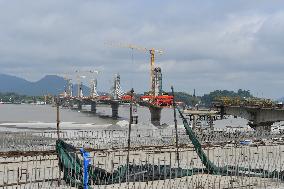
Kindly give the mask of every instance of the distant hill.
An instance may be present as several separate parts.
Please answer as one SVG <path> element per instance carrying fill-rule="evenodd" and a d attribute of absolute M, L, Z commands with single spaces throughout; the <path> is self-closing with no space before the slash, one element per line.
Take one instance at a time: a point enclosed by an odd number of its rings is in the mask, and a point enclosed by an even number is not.
<path fill-rule="evenodd" d="M 249 90 L 244 90 L 240 89 L 236 91 L 220 90 L 216 90 L 207 94 L 202 95 L 204 96 L 198 96 L 194 97 L 194 96 L 185 92 L 175 92 L 175 97 L 176 101 L 180 101 L 185 103 L 185 104 L 189 106 L 193 106 L 197 104 L 201 105 L 199 106 L 211 107 L 212 103 L 216 98 L 221 97 L 227 96 L 228 97 L 242 97 L 240 98 L 247 97 L 245 98 L 253 97 Z M 167 92 L 170 94 L 171 94 L 171 92 Z"/>
<path fill-rule="evenodd" d="M 225 97 L 223 96 L 230 97 L 235 97 L 248 98 L 253 97 L 249 90 L 245 90 L 239 89 L 239 90 L 235 92 L 236 91 L 220 90 L 216 90 L 207 94 L 203 94 L 205 95 L 201 97 L 202 104 L 208 107 L 210 107 L 212 103 L 216 98 L 221 97 Z"/>
<path fill-rule="evenodd" d="M 49 93 L 55 95 L 56 95 L 63 92 L 66 84 L 66 81 L 61 77 L 54 75 L 48 75 L 38 81 L 34 82 L 31 82 L 19 77 L 4 74 L 0 74 L 0 92 L 14 92 L 18 94 L 26 95 L 31 96 L 40 96 Z M 84 86 L 83 85 L 83 90 L 85 95 L 89 94 L 90 89 L 88 87 Z M 74 85 L 73 90 L 74 94 L 76 94 L 77 89 L 77 85 Z"/>

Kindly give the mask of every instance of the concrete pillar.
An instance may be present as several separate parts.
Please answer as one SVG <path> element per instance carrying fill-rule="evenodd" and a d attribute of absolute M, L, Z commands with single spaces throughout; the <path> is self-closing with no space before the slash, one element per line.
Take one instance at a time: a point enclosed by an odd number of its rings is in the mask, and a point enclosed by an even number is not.
<path fill-rule="evenodd" d="M 78 107 L 78 110 L 82 110 L 82 101 L 78 101 L 77 103 Z"/>
<path fill-rule="evenodd" d="M 112 114 L 113 119 L 114 118 L 118 118 L 118 114 L 119 102 L 115 101 L 113 101 L 111 102 Z"/>
<path fill-rule="evenodd" d="M 192 125 L 192 130 L 194 130 L 195 132 L 196 126 L 196 121 L 197 123 L 196 119 L 197 119 L 195 114 L 194 116 L 193 114 Z"/>
<path fill-rule="evenodd" d="M 160 126 L 161 114 L 161 110 L 163 109 L 159 107 L 149 106 L 149 108 L 151 115 L 151 123 L 156 126 Z"/>
<path fill-rule="evenodd" d="M 91 101 L 91 111 L 92 113 L 96 113 L 96 102 L 95 101 Z"/>

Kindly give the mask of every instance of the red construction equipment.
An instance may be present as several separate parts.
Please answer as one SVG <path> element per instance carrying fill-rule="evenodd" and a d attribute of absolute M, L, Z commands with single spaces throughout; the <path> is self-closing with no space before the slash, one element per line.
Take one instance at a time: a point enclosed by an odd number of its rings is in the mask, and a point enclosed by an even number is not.
<path fill-rule="evenodd" d="M 165 94 L 157 96 L 149 95 L 145 95 L 140 97 L 140 98 L 142 101 L 151 103 L 152 105 L 164 107 L 169 107 L 173 105 L 173 96 Z"/>
<path fill-rule="evenodd" d="M 121 100 L 125 102 L 130 102 L 132 98 L 131 95 L 123 95 L 122 97 L 121 95 Z"/>

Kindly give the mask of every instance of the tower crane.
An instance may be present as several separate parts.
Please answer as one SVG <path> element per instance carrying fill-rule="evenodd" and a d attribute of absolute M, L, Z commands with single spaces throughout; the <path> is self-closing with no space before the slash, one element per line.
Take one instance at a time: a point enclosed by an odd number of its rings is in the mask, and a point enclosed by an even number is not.
<path fill-rule="evenodd" d="M 90 83 L 90 90 L 91 88 L 90 93 L 90 98 L 95 98 L 99 96 L 98 92 L 97 91 L 97 77 L 95 76 L 96 77 L 92 77 Z M 92 71 L 92 73 L 98 75 L 100 72 L 96 70 L 94 71 Z"/>
<path fill-rule="evenodd" d="M 155 96 L 156 96 L 155 89 L 154 68 L 155 70 L 155 55 L 158 54 L 163 54 L 163 51 L 159 49 L 152 48 L 150 49 L 131 44 L 115 43 L 111 42 L 106 44 L 116 47 L 124 48 L 128 48 L 134 50 L 134 49 L 145 53 L 148 52 L 150 55 L 150 82 L 151 84 L 150 89 L 150 93 Z"/>
<path fill-rule="evenodd" d="M 83 92 L 82 87 L 83 85 L 81 79 L 87 78 L 89 76 L 93 74 L 97 74 L 100 72 L 96 70 L 89 70 L 87 71 L 75 70 L 78 84 L 78 89 L 77 94 L 79 98 L 82 98 L 83 96 Z M 97 84 L 97 80 L 96 77 L 95 77 L 91 79 L 90 86 L 90 97 L 93 98 L 98 95 L 96 91 Z"/>
<path fill-rule="evenodd" d="M 64 77 L 64 81 L 65 80 L 67 84 L 66 85 L 65 93 L 65 97 L 72 97 L 73 93 L 72 95 L 73 92 L 72 89 L 73 91 L 73 85 L 71 81 L 73 80 L 70 78 Z"/>
<path fill-rule="evenodd" d="M 128 48 L 132 50 L 137 50 L 146 53 L 148 52 L 150 55 L 150 91 L 148 95 L 145 95 L 140 98 L 144 101 L 150 102 L 152 105 L 159 106 L 171 106 L 173 102 L 173 96 L 170 96 L 166 94 L 162 94 L 162 77 L 161 70 L 159 67 L 155 67 L 155 60 L 156 54 L 163 54 L 163 51 L 159 49 L 151 48 L 150 49 L 131 44 L 127 44 L 110 42 L 111 43 L 107 43 L 107 45 L 123 48 Z"/>
<path fill-rule="evenodd" d="M 81 78 L 85 78 L 87 76 L 81 75 L 79 70 L 74 71 L 76 72 L 77 82 L 77 96 L 78 98 L 82 98 L 83 97 L 82 84 Z"/>

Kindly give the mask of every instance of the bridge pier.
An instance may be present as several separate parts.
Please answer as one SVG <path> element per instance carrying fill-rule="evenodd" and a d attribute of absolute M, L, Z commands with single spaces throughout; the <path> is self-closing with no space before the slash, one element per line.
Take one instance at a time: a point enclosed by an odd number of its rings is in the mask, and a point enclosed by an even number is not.
<path fill-rule="evenodd" d="M 82 110 L 82 101 L 78 101 L 77 103 L 78 107 L 78 110 Z"/>
<path fill-rule="evenodd" d="M 91 101 L 91 111 L 92 113 L 96 113 L 96 102 L 95 101 Z"/>
<path fill-rule="evenodd" d="M 118 114 L 119 102 L 117 101 L 113 101 L 111 102 L 112 114 L 113 119 L 114 118 L 118 118 Z"/>
<path fill-rule="evenodd" d="M 273 107 L 269 108 L 265 108 L 252 106 L 224 106 L 222 105 L 218 107 L 220 109 L 221 115 L 232 115 L 237 117 L 241 117 L 248 120 L 249 122 L 249 126 L 258 131 L 271 131 L 271 127 L 273 123 L 281 121 L 284 121 L 284 110 L 282 107 L 281 109 Z"/>
<path fill-rule="evenodd" d="M 161 109 L 161 107 L 149 106 L 149 108 L 151 115 L 151 123 L 156 126 L 160 126 L 161 114 L 162 107 Z"/>

